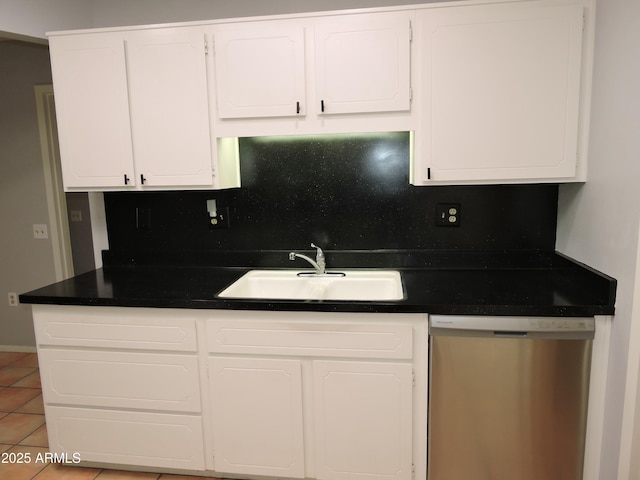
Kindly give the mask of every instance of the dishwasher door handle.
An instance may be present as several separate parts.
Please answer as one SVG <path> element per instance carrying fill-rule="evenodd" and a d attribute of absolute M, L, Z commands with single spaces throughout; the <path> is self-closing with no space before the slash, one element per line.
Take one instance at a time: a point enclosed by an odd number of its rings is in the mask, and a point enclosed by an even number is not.
<path fill-rule="evenodd" d="M 528 336 L 529 332 L 525 331 L 505 331 L 499 330 L 501 331 L 494 331 L 493 334 L 494 337 L 499 337 L 520 338 L 524 338 Z"/>

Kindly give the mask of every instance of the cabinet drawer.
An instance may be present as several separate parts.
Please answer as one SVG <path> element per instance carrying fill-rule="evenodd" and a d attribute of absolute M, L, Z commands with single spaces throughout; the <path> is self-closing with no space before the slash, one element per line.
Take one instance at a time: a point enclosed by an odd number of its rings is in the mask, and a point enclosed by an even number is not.
<path fill-rule="evenodd" d="M 43 347 L 39 352 L 40 370 L 44 399 L 47 404 L 60 404 L 123 408 L 134 408 L 191 412 L 200 412 L 200 395 L 197 357 L 189 355 L 111 352 L 49 349 Z"/>
<path fill-rule="evenodd" d="M 82 461 L 194 470 L 204 470 L 204 452 L 201 416 L 115 411 L 47 406 L 46 410 L 49 447 L 52 452 L 72 454 L 78 452 Z"/>
<path fill-rule="evenodd" d="M 113 307 L 55 307 L 34 305 L 33 314 L 36 337 L 38 345 L 52 345 L 115 348 L 184 351 L 195 352 L 197 348 L 195 321 L 193 316 L 172 310 Z"/>
<path fill-rule="evenodd" d="M 207 342 L 209 353 L 245 353 L 297 355 L 372 358 L 384 359 L 388 358 L 407 359 L 412 358 L 412 326 L 404 324 L 369 324 L 340 322 L 340 323 L 293 321 L 261 322 L 259 321 L 222 319 L 209 321 L 207 325 Z"/>

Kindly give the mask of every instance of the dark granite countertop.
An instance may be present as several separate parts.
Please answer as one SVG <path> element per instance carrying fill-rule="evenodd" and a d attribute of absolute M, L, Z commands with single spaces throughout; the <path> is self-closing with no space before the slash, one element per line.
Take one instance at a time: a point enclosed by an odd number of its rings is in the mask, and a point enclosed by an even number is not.
<path fill-rule="evenodd" d="M 353 301 L 323 301 L 230 299 L 218 298 L 217 294 L 249 270 L 259 268 L 306 268 L 303 262 L 292 264 L 282 260 L 287 252 L 258 252 L 241 255 L 222 255 L 218 258 L 198 259 L 208 266 L 196 266 L 194 259 L 184 255 L 162 256 L 162 262 L 148 254 L 122 255 L 105 252 L 105 267 L 20 295 L 20 303 L 37 304 L 212 309 L 366 312 L 418 312 L 436 314 L 562 316 L 610 315 L 614 313 L 616 280 L 555 252 L 413 252 L 384 251 L 363 253 L 345 252 L 326 252 L 331 269 L 350 268 L 389 268 L 401 271 L 405 295 L 404 300 L 391 302 Z M 225 258 L 225 266 L 213 266 L 221 258 Z"/>

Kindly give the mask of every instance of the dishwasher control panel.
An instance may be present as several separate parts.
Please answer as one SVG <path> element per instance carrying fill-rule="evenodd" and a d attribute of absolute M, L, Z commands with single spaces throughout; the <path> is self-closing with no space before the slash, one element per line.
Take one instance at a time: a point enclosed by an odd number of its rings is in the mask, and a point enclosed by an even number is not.
<path fill-rule="evenodd" d="M 591 317 L 520 317 L 498 316 L 463 316 L 433 315 L 429 317 L 430 329 L 447 330 L 462 330 L 496 332 L 526 332 L 593 332 L 595 328 L 595 319 Z"/>
<path fill-rule="evenodd" d="M 594 318 L 533 318 L 528 321 L 530 330 L 547 331 L 552 331 L 563 330 L 576 331 L 593 330 L 594 324 Z"/>

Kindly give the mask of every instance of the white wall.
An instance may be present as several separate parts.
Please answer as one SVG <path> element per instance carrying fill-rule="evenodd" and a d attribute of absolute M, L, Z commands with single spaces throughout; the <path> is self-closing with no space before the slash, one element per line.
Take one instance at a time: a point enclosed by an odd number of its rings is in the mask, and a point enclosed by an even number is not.
<path fill-rule="evenodd" d="M 623 422 L 621 440 L 620 468 L 618 478 L 626 480 L 640 480 L 640 397 L 639 393 L 640 377 L 640 323 L 638 319 L 640 315 L 640 263 L 636 263 L 636 268 L 633 311 L 630 338 L 630 344 L 625 399 L 625 407 L 623 411 Z M 640 240 L 638 250 L 638 258 L 640 258 Z"/>
<path fill-rule="evenodd" d="M 101 0 L 0 0 L 0 34 L 9 32 L 14 35 L 32 37 L 36 40 L 46 38 L 45 33 L 49 31 L 177 22 L 292 13 L 417 4 L 422 3 L 433 3 L 446 0 L 267 0 Z"/>
<path fill-rule="evenodd" d="M 232 0 L 165 0 L 161 2 L 157 0 L 113 0 L 105 1 L 93 0 L 94 16 L 94 26 L 99 27 L 105 27 L 125 25 L 163 23 L 265 15 L 335 10 L 396 5 L 406 5 L 422 3 L 431 3 L 435 0 Z"/>
<path fill-rule="evenodd" d="M 0 32 L 6 32 L 44 40 L 46 31 L 62 30 L 92 26 L 92 2 L 88 0 L 0 0 Z"/>
<path fill-rule="evenodd" d="M 588 179 L 584 186 L 569 185 L 561 186 L 560 191 L 557 249 L 618 279 L 616 314 L 613 322 L 607 398 L 601 480 L 616 479 L 619 454 L 630 334 L 631 330 L 640 208 L 640 92 L 640 3 L 636 0 L 599 0 L 597 4 L 593 90 L 589 150 Z"/>

